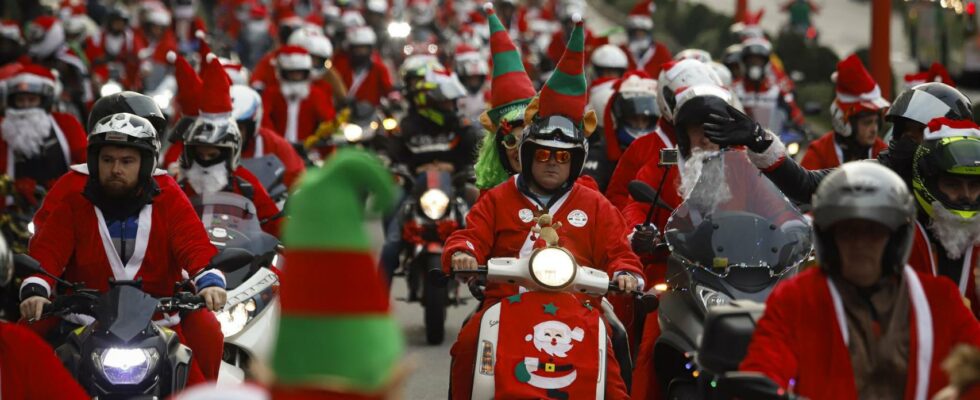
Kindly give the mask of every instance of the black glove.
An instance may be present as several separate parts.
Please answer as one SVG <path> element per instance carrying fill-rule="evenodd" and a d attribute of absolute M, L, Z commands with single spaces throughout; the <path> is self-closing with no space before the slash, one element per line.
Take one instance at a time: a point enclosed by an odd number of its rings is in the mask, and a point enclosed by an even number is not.
<path fill-rule="evenodd" d="M 640 255 L 640 256 L 652 254 L 660 243 L 660 233 L 656 226 L 649 224 L 643 225 L 636 225 L 631 240 L 631 246 L 635 254 Z"/>
<path fill-rule="evenodd" d="M 721 146 L 731 146 L 744 145 L 754 152 L 762 153 L 771 145 L 772 141 L 760 124 L 744 113 L 729 105 L 727 109 L 727 116 L 714 113 L 708 115 L 703 125 L 707 139 Z"/>

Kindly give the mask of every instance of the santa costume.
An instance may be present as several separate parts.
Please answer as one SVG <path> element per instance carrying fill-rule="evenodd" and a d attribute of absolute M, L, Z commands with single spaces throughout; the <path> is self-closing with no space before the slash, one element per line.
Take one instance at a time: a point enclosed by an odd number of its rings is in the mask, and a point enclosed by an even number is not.
<path fill-rule="evenodd" d="M 279 85 L 266 89 L 262 96 L 266 115 L 263 119 L 265 125 L 282 134 L 285 139 L 291 143 L 302 143 L 319 130 L 322 124 L 333 122 L 335 114 L 332 97 L 317 86 L 312 83 L 309 76 L 303 81 L 283 82 L 282 71 L 291 70 L 305 70 L 308 74 L 312 66 L 312 59 L 305 48 L 290 45 L 281 47 L 276 58 L 279 75 Z"/>

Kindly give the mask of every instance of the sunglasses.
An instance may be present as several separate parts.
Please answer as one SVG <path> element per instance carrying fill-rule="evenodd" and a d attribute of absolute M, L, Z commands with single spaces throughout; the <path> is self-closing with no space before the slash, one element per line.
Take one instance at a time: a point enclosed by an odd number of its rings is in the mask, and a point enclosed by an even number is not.
<path fill-rule="evenodd" d="M 566 150 L 559 150 L 537 149 L 535 152 L 535 160 L 542 163 L 547 162 L 553 157 L 556 162 L 560 164 L 565 164 L 571 162 L 571 153 Z"/>

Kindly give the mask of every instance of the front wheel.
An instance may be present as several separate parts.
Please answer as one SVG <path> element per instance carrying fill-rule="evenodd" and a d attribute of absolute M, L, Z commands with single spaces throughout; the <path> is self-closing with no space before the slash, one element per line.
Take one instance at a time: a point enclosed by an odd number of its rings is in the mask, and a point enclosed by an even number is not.
<path fill-rule="evenodd" d="M 444 341 L 445 335 L 445 323 L 449 298 L 448 297 L 448 285 L 442 282 L 438 282 L 431 274 L 426 274 L 423 278 L 423 293 L 422 304 L 424 308 L 424 319 L 427 342 L 431 345 L 439 345 Z M 440 268 L 440 256 L 433 255 L 426 258 L 426 270 L 434 268 Z"/>

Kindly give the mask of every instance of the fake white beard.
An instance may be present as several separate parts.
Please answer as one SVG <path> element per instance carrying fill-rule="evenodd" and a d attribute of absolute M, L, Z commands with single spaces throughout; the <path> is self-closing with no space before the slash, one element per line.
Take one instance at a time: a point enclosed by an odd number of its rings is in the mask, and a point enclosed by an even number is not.
<path fill-rule="evenodd" d="M 227 186 L 229 181 L 229 174 L 224 162 L 213 165 L 209 167 L 203 167 L 194 162 L 190 168 L 183 171 L 187 181 L 195 191 L 200 194 L 211 194 L 219 192 Z"/>
<path fill-rule="evenodd" d="M 106 52 L 110 55 L 114 56 L 119 54 L 123 46 L 125 39 L 125 34 L 116 35 L 106 34 L 104 42 Z"/>
<path fill-rule="evenodd" d="M 40 154 L 45 140 L 50 134 L 52 127 L 52 120 L 49 114 L 41 108 L 20 109 L 8 108 L 0 128 L 4 140 L 14 151 L 23 155 L 28 158 L 32 158 Z"/>
<path fill-rule="evenodd" d="M 176 19 L 180 19 L 184 20 L 191 19 L 195 14 L 195 9 L 193 5 L 183 5 L 174 7 L 174 11 L 173 14 Z"/>
<path fill-rule="evenodd" d="M 300 82 L 281 82 L 280 87 L 281 91 L 285 98 L 291 100 L 302 100 L 309 96 L 310 90 L 310 82 L 306 81 Z"/>
<path fill-rule="evenodd" d="M 267 35 L 269 32 L 269 25 L 267 20 L 262 19 L 260 20 L 250 20 L 245 24 L 246 30 L 246 35 Z"/>
<path fill-rule="evenodd" d="M 632 40 L 628 43 L 628 47 L 631 53 L 638 56 L 643 54 L 652 46 L 652 41 L 648 38 Z"/>
<path fill-rule="evenodd" d="M 684 200 L 694 209 L 703 212 L 713 211 L 716 206 L 733 198 L 726 178 L 723 159 L 715 160 L 706 165 L 705 160 L 718 154 L 714 151 L 708 152 L 697 149 L 692 149 L 691 158 L 683 161 L 683 167 L 680 171 L 680 184 L 678 188 L 678 192 Z"/>
<path fill-rule="evenodd" d="M 970 247 L 980 244 L 980 214 L 966 220 L 956 215 L 944 208 L 940 202 L 935 201 L 932 203 L 933 211 L 933 216 L 929 228 L 936 236 L 946 251 L 949 258 L 953 259 L 957 259 L 963 256 Z"/>
<path fill-rule="evenodd" d="M 762 66 L 756 66 L 752 66 L 748 68 L 747 73 L 747 77 L 752 80 L 755 81 L 761 80 L 763 76 L 764 71 Z"/>

